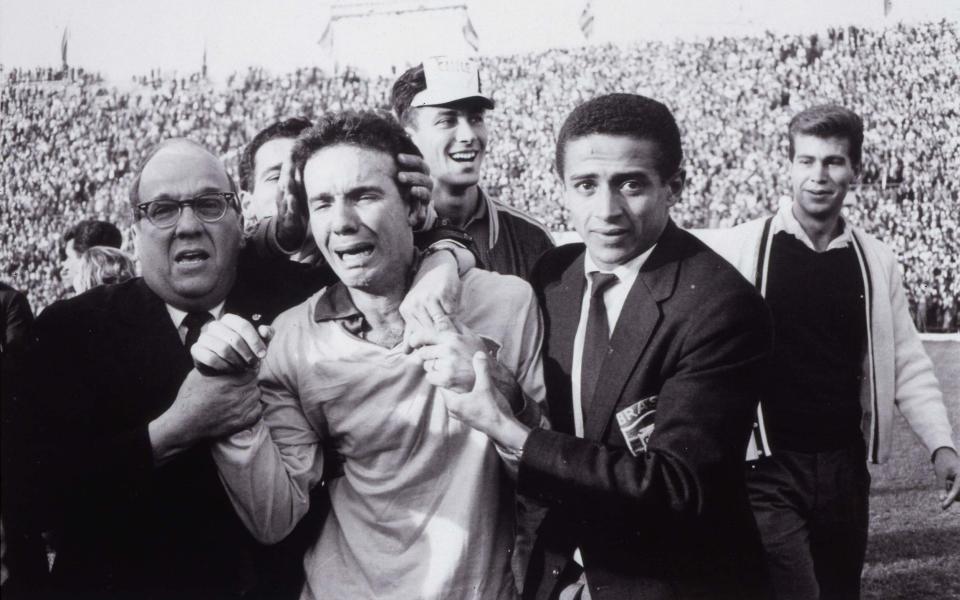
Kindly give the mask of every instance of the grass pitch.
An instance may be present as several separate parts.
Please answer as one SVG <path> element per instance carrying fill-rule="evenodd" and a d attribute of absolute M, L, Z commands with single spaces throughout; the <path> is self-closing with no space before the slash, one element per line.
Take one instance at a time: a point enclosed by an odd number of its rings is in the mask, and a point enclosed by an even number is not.
<path fill-rule="evenodd" d="M 947 512 L 940 509 L 934 474 L 927 451 L 916 438 L 898 412 L 895 418 L 892 456 L 886 464 L 871 467 L 872 482 L 870 534 L 863 580 L 863 598 L 891 600 L 901 599 L 954 600 L 960 597 L 960 503 L 955 503 Z M 925 342 L 926 348 L 934 362 L 955 435 L 960 431 L 960 343 L 953 341 Z"/>

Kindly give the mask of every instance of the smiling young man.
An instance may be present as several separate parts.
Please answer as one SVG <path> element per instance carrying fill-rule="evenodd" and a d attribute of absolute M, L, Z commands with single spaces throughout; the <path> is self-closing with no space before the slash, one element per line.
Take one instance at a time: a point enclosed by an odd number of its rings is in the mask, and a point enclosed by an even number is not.
<path fill-rule="evenodd" d="M 424 156 L 435 182 L 432 201 L 441 224 L 462 229 L 472 236 L 483 265 L 491 270 L 528 279 L 536 260 L 554 244 L 549 231 L 531 216 L 520 210 L 489 198 L 479 186 L 482 164 L 487 150 L 488 136 L 485 113 L 494 108 L 494 101 L 481 90 L 479 69 L 472 61 L 434 56 L 403 73 L 394 84 L 390 98 L 396 115 Z"/>
<path fill-rule="evenodd" d="M 703 238 L 761 290 L 774 316 L 775 341 L 769 375 L 760 402 L 760 417 L 748 471 L 748 487 L 778 599 L 858 598 L 868 532 L 869 475 L 865 461 L 883 462 L 890 454 L 893 409 L 896 405 L 930 453 L 946 509 L 960 492 L 960 466 L 937 380 L 908 312 L 901 275 L 895 256 L 884 244 L 843 220 L 842 209 L 850 187 L 860 176 L 864 125 L 858 115 L 841 106 L 823 105 L 803 110 L 791 120 L 788 131 L 792 202 L 784 203 L 775 215 L 733 228 L 702 233 Z"/>
<path fill-rule="evenodd" d="M 299 138 L 292 154 L 297 206 L 308 213 L 311 234 L 339 280 L 279 317 L 259 375 L 265 414 L 254 426 L 214 446 L 214 455 L 222 478 L 241 519 L 260 541 L 272 542 L 284 537 L 310 508 L 309 491 L 318 484 L 331 446 L 344 458 L 343 475 L 328 484 L 332 510 L 303 562 L 307 578 L 300 598 L 440 598 L 511 599 L 516 594 L 510 566 L 513 544 L 513 495 L 505 477 L 517 459 L 447 413 L 446 400 L 452 392 L 437 386 L 466 392 L 473 383 L 472 355 L 487 352 L 506 378 L 516 379 L 523 394 L 514 399 L 521 422 L 539 424 L 543 385 L 539 349 L 542 336 L 535 298 L 528 284 L 519 279 L 473 268 L 464 276 L 462 300 L 455 320 L 432 339 L 432 349 L 413 355 L 404 353 L 399 306 L 410 287 L 420 255 L 412 239 L 420 204 L 398 180 L 397 152 L 418 153 L 399 124 L 370 113 L 327 114 Z M 194 357 L 228 356 L 233 353 L 231 339 L 244 330 L 223 322 L 203 333 L 195 348 Z"/>
<path fill-rule="evenodd" d="M 609 94 L 583 103 L 570 114 L 557 137 L 556 167 L 563 184 L 564 203 L 585 243 L 560 246 L 544 255 L 532 277 L 545 320 L 544 373 L 553 430 L 531 429 L 513 418 L 480 375 L 480 387 L 447 403 L 459 418 L 520 455 L 518 492 L 546 503 L 549 510 L 537 534 L 522 596 L 529 599 L 588 598 L 595 600 L 629 598 L 766 598 L 766 577 L 759 537 L 750 513 L 742 464 L 770 338 L 769 316 L 758 293 L 725 261 L 671 222 L 669 210 L 680 198 L 684 181 L 680 132 L 669 109 L 655 100 L 632 94 Z"/>

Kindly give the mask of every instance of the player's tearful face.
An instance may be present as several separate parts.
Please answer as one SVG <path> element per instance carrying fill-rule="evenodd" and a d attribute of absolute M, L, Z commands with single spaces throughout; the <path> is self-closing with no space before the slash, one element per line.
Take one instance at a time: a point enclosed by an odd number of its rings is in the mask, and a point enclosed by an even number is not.
<path fill-rule="evenodd" d="M 393 158 L 384 152 L 350 145 L 336 145 L 321 149 L 308 159 L 302 171 L 311 231 L 320 250 L 338 277 L 350 288 L 359 289 L 372 294 L 385 295 L 404 287 L 414 257 L 413 228 L 417 213 L 403 199 L 395 182 L 396 166 Z"/>
<path fill-rule="evenodd" d="M 440 184 L 456 187 L 469 187 L 478 183 L 487 144 L 487 131 L 484 119 L 484 109 L 469 103 L 446 107 L 427 106 L 416 109 L 412 119 L 413 126 L 406 129 L 423 154 L 432 175 Z"/>
<path fill-rule="evenodd" d="M 658 171 L 659 149 L 654 141 L 619 135 L 592 134 L 566 141 L 563 174 L 564 203 L 570 214 L 576 230 L 582 237 L 593 259 L 601 269 L 610 270 L 628 262 L 648 249 L 658 240 L 669 219 L 668 209 L 678 200 L 683 186 L 684 176 L 681 170 L 664 180 Z"/>

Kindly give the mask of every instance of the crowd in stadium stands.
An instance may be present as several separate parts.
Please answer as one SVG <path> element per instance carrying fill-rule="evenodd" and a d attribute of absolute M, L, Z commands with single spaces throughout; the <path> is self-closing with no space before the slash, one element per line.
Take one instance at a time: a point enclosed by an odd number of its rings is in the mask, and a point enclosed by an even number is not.
<path fill-rule="evenodd" d="M 102 76 L 98 73 L 85 72 L 84 68 L 69 67 L 60 69 L 36 67 L 32 69 L 14 68 L 1 77 L 0 80 L 8 84 L 18 84 L 36 82 L 47 82 L 58 81 L 74 83 L 80 82 L 91 83 L 98 83 L 103 81 Z"/>
<path fill-rule="evenodd" d="M 902 261 L 911 306 L 920 330 L 957 330 L 960 293 L 960 208 L 960 72 L 945 67 L 960 51 L 957 24 L 942 22 L 872 30 L 850 27 L 811 37 L 768 33 L 760 36 L 598 46 L 483 59 L 484 89 L 491 91 L 498 105 L 488 116 L 490 139 L 482 186 L 492 196 L 532 213 L 554 231 L 569 229 L 552 168 L 555 133 L 573 106 L 600 93 L 631 90 L 663 100 L 672 108 L 683 131 L 688 183 L 682 204 L 674 208 L 674 219 L 685 227 L 726 227 L 771 212 L 789 191 L 786 124 L 799 109 L 830 100 L 862 114 L 866 129 L 863 179 L 847 212 L 849 218 L 892 246 Z M 239 151 L 256 131 L 282 116 L 313 116 L 342 108 L 387 107 L 390 78 L 369 78 L 349 70 L 332 75 L 315 68 L 276 76 L 255 68 L 229 77 L 224 87 L 198 74 L 186 78 L 138 77 L 124 89 L 105 86 L 96 75 L 72 69 L 68 75 L 37 69 L 1 72 L 0 141 L 3 154 L 0 175 L 0 278 L 27 292 L 35 311 L 62 295 L 57 273 L 60 236 L 70 225 L 85 218 L 106 219 L 124 227 L 132 220 L 126 194 L 136 165 L 146 148 L 170 136 L 188 136 L 219 152 L 235 174 Z"/>

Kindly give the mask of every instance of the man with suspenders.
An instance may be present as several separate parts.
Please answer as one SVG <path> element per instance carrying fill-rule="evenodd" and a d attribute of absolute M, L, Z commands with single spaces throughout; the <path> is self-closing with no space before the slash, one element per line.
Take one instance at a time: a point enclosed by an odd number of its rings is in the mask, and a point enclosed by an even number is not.
<path fill-rule="evenodd" d="M 865 462 L 882 463 L 890 454 L 894 404 L 929 451 L 942 493 L 942 508 L 949 508 L 960 490 L 960 466 L 939 384 L 909 314 L 901 274 L 894 254 L 882 243 L 844 220 L 840 213 L 848 188 L 860 175 L 863 126 L 859 115 L 839 106 L 825 105 L 803 110 L 792 119 L 789 128 L 793 201 L 782 205 L 775 215 L 721 231 L 699 232 L 700 236 L 759 288 L 772 311 L 775 334 L 773 357 L 748 455 L 748 487 L 778 598 L 858 598 L 867 538 L 870 477 Z"/>

